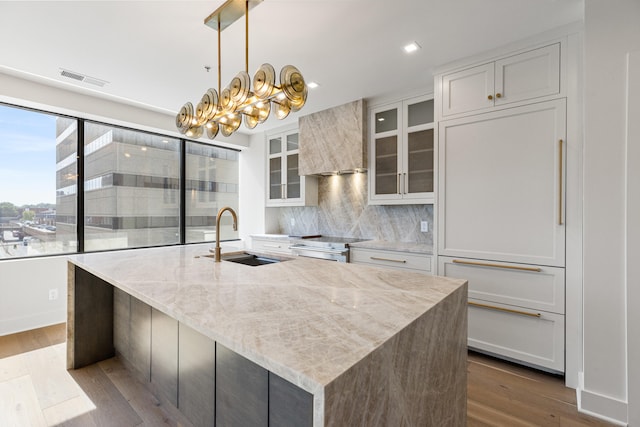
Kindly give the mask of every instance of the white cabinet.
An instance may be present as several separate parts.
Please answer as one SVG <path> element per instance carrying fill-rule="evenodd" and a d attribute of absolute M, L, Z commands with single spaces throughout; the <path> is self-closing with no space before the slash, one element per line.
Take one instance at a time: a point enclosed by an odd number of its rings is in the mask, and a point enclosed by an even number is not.
<path fill-rule="evenodd" d="M 561 42 L 435 76 L 436 104 L 439 110 L 438 137 L 437 233 L 438 275 L 469 280 L 468 344 L 471 348 L 554 372 L 565 372 L 565 224 L 567 132 L 566 98 L 562 98 L 560 50 Z"/>
<path fill-rule="evenodd" d="M 438 212 L 439 216 L 438 249 L 440 255 L 563 267 L 565 262 L 565 237 L 564 216 L 566 107 L 564 98 L 465 118 L 443 121 L 439 125 L 439 195 Z"/>
<path fill-rule="evenodd" d="M 291 244 L 292 244 L 290 240 L 281 238 L 273 238 L 258 236 L 251 236 L 252 242 L 252 250 L 259 252 L 271 252 L 283 254 L 288 255 L 292 255 L 292 252 L 290 248 Z"/>
<path fill-rule="evenodd" d="M 441 95 L 440 99 L 441 117 L 449 117 L 465 113 L 477 113 L 508 104 L 559 94 L 560 90 L 560 43 L 556 43 L 547 46 L 503 58 L 496 61 L 483 64 L 446 74 L 441 77 Z"/>
<path fill-rule="evenodd" d="M 560 373 L 564 372 L 564 315 L 541 311 L 516 309 L 506 305 L 495 303 L 488 304 L 484 302 L 470 299 L 468 313 L 468 343 L 469 347 L 517 361 L 531 366 L 538 367 Z"/>
<path fill-rule="evenodd" d="M 376 107 L 370 110 L 369 204 L 402 204 L 433 203 L 434 179 L 434 106 L 432 96 L 422 96 L 400 102 Z"/>
<path fill-rule="evenodd" d="M 468 279 L 469 293 L 469 321 L 468 344 L 471 348 L 510 358 L 552 371 L 564 372 L 564 347 L 565 277 L 563 268 L 507 263 L 474 259 L 442 257 L 438 258 L 438 272 L 442 276 Z"/>
<path fill-rule="evenodd" d="M 394 251 L 374 249 L 351 247 L 350 252 L 350 263 L 372 265 L 396 269 L 415 271 L 428 274 L 432 274 L 432 256 L 424 254 L 400 251 Z"/>
<path fill-rule="evenodd" d="M 300 176 L 298 172 L 299 149 L 297 129 L 267 134 L 267 171 L 268 175 L 267 184 L 267 206 L 271 207 L 282 206 L 316 206 L 318 201 L 317 178 L 313 176 Z"/>

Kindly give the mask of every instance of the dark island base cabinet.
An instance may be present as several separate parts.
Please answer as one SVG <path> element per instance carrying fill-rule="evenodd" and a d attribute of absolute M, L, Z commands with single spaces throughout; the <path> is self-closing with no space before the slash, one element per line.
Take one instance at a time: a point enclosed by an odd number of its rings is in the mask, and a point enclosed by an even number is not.
<path fill-rule="evenodd" d="M 96 294 L 96 305 L 105 304 L 110 312 L 101 310 L 112 325 L 103 333 L 110 337 L 112 327 L 113 340 L 96 347 L 92 360 L 86 358 L 85 363 L 92 363 L 112 356 L 114 347 L 119 355 L 126 360 L 126 365 L 132 368 L 169 402 L 175 406 L 197 427 L 223 426 L 228 427 L 311 427 L 313 423 L 313 395 L 263 368 L 229 349 L 122 291 L 112 287 L 107 294 L 103 285 L 112 286 L 80 269 L 75 269 L 84 273 L 76 274 L 76 289 L 84 287 L 80 282 L 101 288 Z M 89 299 L 86 292 L 80 292 L 80 296 L 85 300 Z"/>

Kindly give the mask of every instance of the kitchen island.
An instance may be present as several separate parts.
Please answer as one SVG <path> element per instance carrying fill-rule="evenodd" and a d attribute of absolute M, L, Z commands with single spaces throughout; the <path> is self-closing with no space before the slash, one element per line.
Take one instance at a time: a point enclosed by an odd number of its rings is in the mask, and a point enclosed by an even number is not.
<path fill-rule="evenodd" d="M 254 267 L 226 261 L 216 263 L 208 256 L 211 243 L 77 255 L 69 259 L 67 368 L 74 369 L 117 355 L 197 425 L 358 426 L 466 426 L 466 384 L 467 286 L 465 281 L 392 270 L 297 257 L 283 258 L 282 262 Z"/>

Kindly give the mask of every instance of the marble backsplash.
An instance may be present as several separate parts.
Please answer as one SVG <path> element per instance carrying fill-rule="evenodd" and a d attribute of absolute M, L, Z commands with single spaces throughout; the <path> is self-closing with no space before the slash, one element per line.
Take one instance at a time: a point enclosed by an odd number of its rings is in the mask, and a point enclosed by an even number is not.
<path fill-rule="evenodd" d="M 267 223 L 273 226 L 266 232 L 294 235 L 319 234 L 333 236 L 362 238 L 402 242 L 410 242 L 433 245 L 433 205 L 392 205 L 384 206 L 367 204 L 367 173 L 357 173 L 348 175 L 322 176 L 318 178 L 319 203 L 317 207 L 295 207 L 267 208 Z M 426 220 L 429 224 L 429 232 L 420 232 L 420 222 Z"/>

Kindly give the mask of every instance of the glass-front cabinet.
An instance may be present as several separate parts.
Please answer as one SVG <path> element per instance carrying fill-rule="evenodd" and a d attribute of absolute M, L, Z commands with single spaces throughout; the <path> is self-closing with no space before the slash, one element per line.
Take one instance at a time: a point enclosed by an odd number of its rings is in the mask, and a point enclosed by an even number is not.
<path fill-rule="evenodd" d="M 369 204 L 401 204 L 434 203 L 434 105 L 432 96 L 422 96 L 395 103 L 372 108 L 370 112 L 370 139 Z"/>
<path fill-rule="evenodd" d="M 298 173 L 299 147 L 297 130 L 290 130 L 267 134 L 268 168 L 267 206 L 273 207 L 278 206 L 304 206 L 317 205 L 317 178 L 301 176 Z"/>

